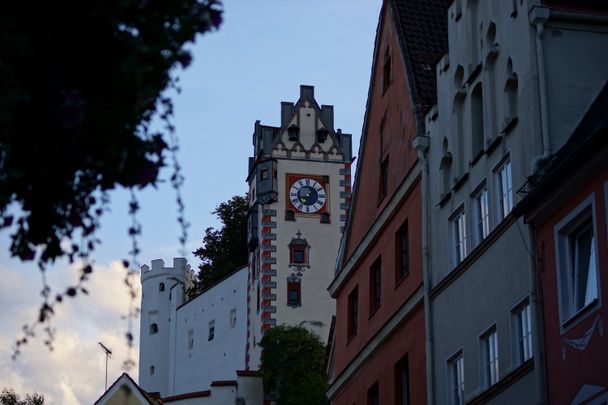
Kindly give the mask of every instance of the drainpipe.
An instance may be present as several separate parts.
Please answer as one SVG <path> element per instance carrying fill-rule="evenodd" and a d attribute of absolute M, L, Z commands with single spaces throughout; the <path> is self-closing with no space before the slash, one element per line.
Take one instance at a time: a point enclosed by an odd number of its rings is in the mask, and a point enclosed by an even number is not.
<path fill-rule="evenodd" d="M 532 161 L 531 174 L 534 174 L 546 160 L 548 160 L 551 154 L 549 127 L 548 106 L 546 84 L 546 79 L 544 55 L 543 36 L 545 22 L 549 19 L 550 13 L 550 9 L 546 7 L 541 7 L 535 6 L 531 11 L 529 15 L 530 21 L 536 28 L 536 52 L 538 80 L 541 121 L 542 147 L 542 154 L 538 156 Z"/>
<path fill-rule="evenodd" d="M 547 394 L 545 367 L 544 326 L 542 308 L 541 304 L 537 271 L 536 242 L 535 234 L 533 224 L 529 224 L 528 229 L 528 237 L 531 248 L 531 252 L 529 262 L 530 304 L 532 323 L 534 328 L 532 336 L 533 340 L 533 351 L 534 375 L 536 390 L 536 405 L 543 405 L 547 403 L 546 393 Z"/>
<path fill-rule="evenodd" d="M 419 135 L 412 141 L 413 147 L 417 150 L 418 158 L 422 165 L 421 172 L 421 187 L 422 235 L 421 239 L 422 243 L 423 300 L 424 304 L 425 332 L 426 379 L 427 389 L 427 405 L 434 405 L 434 384 L 433 339 L 432 314 L 430 296 L 431 287 L 430 266 L 429 241 L 429 212 L 428 208 L 429 204 L 429 169 L 426 155 L 429 145 L 429 136 Z"/>

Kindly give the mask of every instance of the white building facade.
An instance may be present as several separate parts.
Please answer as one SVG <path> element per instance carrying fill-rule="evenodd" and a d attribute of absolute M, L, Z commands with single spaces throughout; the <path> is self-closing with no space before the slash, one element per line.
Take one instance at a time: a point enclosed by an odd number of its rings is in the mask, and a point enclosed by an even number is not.
<path fill-rule="evenodd" d="M 333 128 L 333 106 L 319 106 L 314 98 L 314 87 L 301 85 L 299 100 L 295 103 L 281 102 L 281 126 L 275 127 L 256 123 L 253 137 L 254 155 L 250 160 L 248 180 L 249 184 L 250 208 L 248 223 L 248 243 L 250 251 L 248 288 L 248 306 L 249 326 L 247 340 L 247 370 L 259 369 L 261 350 L 259 344 L 266 330 L 275 325 L 302 325 L 320 337 L 323 342 L 327 341 L 332 317 L 335 313 L 335 302 L 326 291 L 333 277 L 335 263 L 351 193 L 351 136 Z"/>
<path fill-rule="evenodd" d="M 193 274 L 184 258 L 175 258 L 173 267 L 165 268 L 162 260 L 152 260 L 152 268 L 142 265 L 142 296 L 140 338 L 139 384 L 146 391 L 159 393 L 163 398 L 207 390 L 216 382 L 237 381 L 237 371 L 245 369 L 246 306 L 247 267 L 239 269 L 186 303 L 185 294 Z"/>

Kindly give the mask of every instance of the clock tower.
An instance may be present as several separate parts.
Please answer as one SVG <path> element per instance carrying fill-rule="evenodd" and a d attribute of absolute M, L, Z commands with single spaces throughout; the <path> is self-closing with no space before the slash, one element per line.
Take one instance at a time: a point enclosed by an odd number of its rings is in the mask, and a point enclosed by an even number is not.
<path fill-rule="evenodd" d="M 300 99 L 295 103 L 281 102 L 281 124 L 277 127 L 255 123 L 253 138 L 254 156 L 249 158 L 249 171 L 247 179 L 249 186 L 248 241 L 249 252 L 248 303 L 248 326 L 246 352 L 247 368 L 253 370 L 259 369 L 261 351 L 259 344 L 265 331 L 275 325 L 302 325 L 320 337 L 326 344 L 332 317 L 335 313 L 335 302 L 326 291 L 334 276 L 335 263 L 351 197 L 351 135 L 334 129 L 333 106 L 316 104 L 313 86 L 300 86 Z"/>

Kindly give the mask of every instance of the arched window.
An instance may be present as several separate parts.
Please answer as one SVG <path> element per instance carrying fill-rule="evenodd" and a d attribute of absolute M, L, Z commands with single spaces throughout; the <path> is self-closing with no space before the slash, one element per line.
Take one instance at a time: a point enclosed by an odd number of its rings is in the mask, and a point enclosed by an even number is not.
<path fill-rule="evenodd" d="M 484 144 L 484 126 L 483 95 L 482 84 L 478 83 L 473 90 L 471 94 L 471 131 L 472 161 L 475 161 L 481 152 L 483 152 Z"/>
<path fill-rule="evenodd" d="M 442 182 L 441 187 L 441 194 L 440 198 L 442 199 L 450 192 L 452 179 L 451 166 L 452 168 L 452 156 L 448 148 L 448 140 L 444 137 L 442 144 L 442 152 L 443 156 L 440 163 L 441 177 Z"/>
<path fill-rule="evenodd" d="M 518 110 L 518 78 L 517 73 L 513 72 L 512 60 L 509 58 L 507 65 L 507 74 L 508 74 L 504 89 L 506 98 L 507 108 L 507 113 L 503 125 L 503 132 L 508 133 L 514 127 L 517 122 Z"/>
<path fill-rule="evenodd" d="M 150 323 L 149 334 L 152 335 L 158 333 L 158 325 L 156 323 L 152 323 L 151 325 Z"/>
<path fill-rule="evenodd" d="M 161 282 L 160 284 L 159 282 L 159 292 L 161 292 L 165 291 L 165 284 Z"/>

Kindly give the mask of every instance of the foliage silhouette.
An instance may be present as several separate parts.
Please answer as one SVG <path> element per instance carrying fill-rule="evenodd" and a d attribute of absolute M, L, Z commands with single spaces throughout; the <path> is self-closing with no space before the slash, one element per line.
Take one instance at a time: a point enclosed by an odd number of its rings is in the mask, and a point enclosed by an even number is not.
<path fill-rule="evenodd" d="M 264 392 L 269 393 L 275 393 L 278 405 L 323 405 L 327 403 L 326 393 L 328 386 L 328 379 L 324 371 L 325 349 L 319 338 L 301 326 L 281 326 L 273 327 L 266 331 L 260 344 L 262 348 L 262 364 L 261 369 L 263 376 Z"/>
<path fill-rule="evenodd" d="M 219 230 L 212 227 L 206 228 L 202 246 L 192 253 L 202 260 L 199 266 L 199 272 L 194 286 L 188 295 L 192 296 L 207 288 L 237 269 L 247 264 L 248 260 L 248 254 L 246 237 L 247 227 L 248 200 L 246 196 L 233 196 L 230 200 L 220 203 L 212 213 L 221 221 L 222 226 Z"/>

